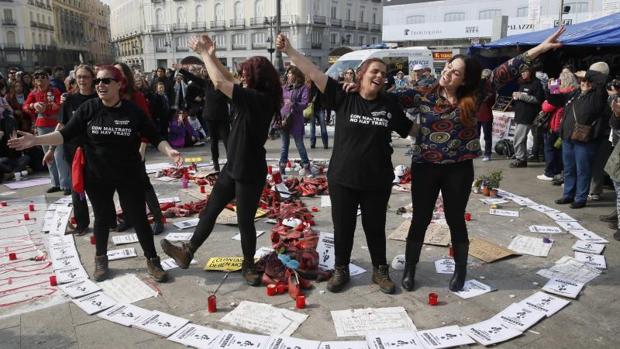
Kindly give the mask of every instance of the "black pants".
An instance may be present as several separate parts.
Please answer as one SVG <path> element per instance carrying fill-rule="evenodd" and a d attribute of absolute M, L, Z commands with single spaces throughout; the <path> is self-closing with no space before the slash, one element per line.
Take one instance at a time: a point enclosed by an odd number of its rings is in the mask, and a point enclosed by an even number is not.
<path fill-rule="evenodd" d="M 254 220 L 260 197 L 265 184 L 264 181 L 254 183 L 237 181 L 231 178 L 224 167 L 209 197 L 207 205 L 199 214 L 199 222 L 192 237 L 190 242 L 193 247 L 197 249 L 208 238 L 212 231 L 217 217 L 231 200 L 235 199 L 237 207 L 236 210 L 241 238 L 241 243 L 244 259 L 249 260 L 253 260 L 256 248 L 256 232 L 254 224 Z"/>
<path fill-rule="evenodd" d="M 93 177 L 87 175 L 86 182 L 86 191 L 91 201 L 93 208 L 95 221 L 94 226 L 94 232 L 96 239 L 96 255 L 101 256 L 107 254 L 107 248 L 109 233 L 111 211 L 113 208 L 113 195 L 116 190 L 119 196 L 120 201 L 125 213 L 125 219 L 129 219 L 129 221 L 135 229 L 141 246 L 147 258 L 152 258 L 157 256 L 154 244 L 153 234 L 147 220 L 146 211 L 144 206 L 145 198 L 144 185 L 139 174 L 132 178 L 128 177 L 118 181 L 92 180 L 88 181 Z"/>
<path fill-rule="evenodd" d="M 148 175 L 145 168 L 145 163 L 143 160 L 142 165 L 142 178 L 141 182 L 143 186 L 144 190 L 144 196 L 149 210 L 153 216 L 154 220 L 162 220 L 163 216 L 156 193 Z M 124 205 L 122 201 L 120 203 L 125 219 L 129 212 Z"/>
<path fill-rule="evenodd" d="M 532 126 L 531 133 L 532 131 L 533 140 L 533 144 L 531 152 L 533 156 L 542 158 L 543 156 L 544 158 L 544 135 L 545 129 Z"/>
<path fill-rule="evenodd" d="M 355 189 L 335 183 L 329 183 L 329 194 L 331 199 L 334 230 L 335 266 L 349 266 L 356 225 L 358 204 L 360 206 L 362 223 L 373 266 L 377 266 L 387 264 L 386 257 L 386 242 L 385 229 L 387 205 L 391 192 L 391 183 L 387 183 L 382 187 L 376 189 L 366 190 Z"/>
<path fill-rule="evenodd" d="M 221 140 L 223 143 L 226 150 L 227 150 L 227 144 L 230 131 L 230 124 L 228 120 L 207 120 L 208 127 L 208 131 L 211 141 L 211 149 L 212 159 L 215 163 L 219 158 L 219 151 L 218 142 Z"/>
<path fill-rule="evenodd" d="M 479 134 L 480 134 L 482 129 L 484 135 L 484 140 L 485 144 L 484 149 L 484 155 L 490 157 L 492 154 L 492 134 L 493 120 L 488 120 L 490 121 L 478 122 L 477 125 L 477 129 Z"/>
<path fill-rule="evenodd" d="M 408 240 L 422 243 L 428 226 L 431 220 L 437 197 L 441 190 L 443 200 L 445 217 L 450 230 L 452 244 L 468 242 L 468 234 L 464 218 L 464 214 L 468 201 L 474 176 L 473 160 L 468 160 L 451 164 L 412 163 L 412 198 L 413 212 L 412 223 L 408 233 Z"/>

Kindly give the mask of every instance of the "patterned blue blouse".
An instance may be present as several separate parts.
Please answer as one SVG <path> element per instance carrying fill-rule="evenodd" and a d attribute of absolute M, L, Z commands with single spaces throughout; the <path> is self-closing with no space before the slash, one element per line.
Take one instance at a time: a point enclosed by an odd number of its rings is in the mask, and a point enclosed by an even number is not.
<path fill-rule="evenodd" d="M 420 129 L 413 147 L 412 163 L 421 163 L 449 164 L 475 158 L 480 155 L 480 136 L 476 127 L 467 127 L 460 121 L 460 107 L 451 105 L 435 88 L 433 92 L 425 94 L 412 89 L 394 92 L 402 106 L 411 114 L 415 116 L 419 115 Z M 492 74 L 483 87 L 482 96 L 494 94 L 496 90 L 519 75 L 519 67 L 524 64 L 530 63 L 530 58 L 523 54 L 511 59 L 494 69 Z"/>

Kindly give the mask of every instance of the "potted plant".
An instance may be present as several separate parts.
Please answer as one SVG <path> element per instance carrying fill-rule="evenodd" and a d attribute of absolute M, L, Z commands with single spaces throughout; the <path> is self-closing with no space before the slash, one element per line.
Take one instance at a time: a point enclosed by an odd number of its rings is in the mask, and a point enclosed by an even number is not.
<path fill-rule="evenodd" d="M 501 181 L 503 178 L 502 174 L 502 170 L 498 170 L 491 172 L 488 176 L 488 183 L 487 183 L 490 190 L 490 195 L 494 197 L 497 196 L 497 189 L 499 188 Z"/>

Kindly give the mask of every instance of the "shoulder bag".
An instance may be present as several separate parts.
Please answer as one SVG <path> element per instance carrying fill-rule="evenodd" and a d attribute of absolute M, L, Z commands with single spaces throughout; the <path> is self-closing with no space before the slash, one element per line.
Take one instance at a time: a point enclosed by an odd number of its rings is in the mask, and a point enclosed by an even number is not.
<path fill-rule="evenodd" d="M 575 122 L 573 130 L 570 136 L 570 140 L 585 143 L 589 142 L 591 139 L 592 129 L 596 122 L 596 121 L 591 125 L 587 125 L 578 123 L 575 112 L 574 104 L 571 104 L 573 113 L 573 117 Z"/>

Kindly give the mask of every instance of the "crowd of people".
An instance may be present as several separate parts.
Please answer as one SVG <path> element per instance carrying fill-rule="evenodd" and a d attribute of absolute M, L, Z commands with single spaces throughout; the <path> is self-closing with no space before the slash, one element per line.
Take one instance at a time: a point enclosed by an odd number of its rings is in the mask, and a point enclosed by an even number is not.
<path fill-rule="evenodd" d="M 349 268 L 358 207 L 373 267 L 372 280 L 384 293 L 393 293 L 396 287 L 388 272 L 385 230 L 387 205 L 394 177 L 392 159 L 391 133 L 414 140 L 411 149 L 413 219 L 406 242 L 406 264 L 401 286 L 413 291 L 416 266 L 438 194 L 441 190 L 454 253 L 455 271 L 448 287 L 454 291 L 462 289 L 466 278 L 469 241 L 464 215 L 474 177 L 473 159 L 481 155 L 480 132 L 484 132 L 485 150 L 483 160 L 491 160 L 492 108 L 498 88 L 516 79 L 520 87 L 513 95 L 516 126 L 514 167 L 524 167 L 537 155 L 547 161 L 542 180 L 564 178 L 563 196 L 555 202 L 577 208 L 584 207 L 597 169 L 609 171 L 618 196 L 618 211 L 606 218 L 616 223 L 616 239 L 620 239 L 620 174 L 609 170 L 614 153 L 620 168 L 620 151 L 602 156 L 597 166 L 594 154 L 600 155 L 611 129 L 620 131 L 620 103 L 614 93 L 618 91 L 617 81 L 607 85 L 609 67 L 603 62 L 594 64 L 585 72 L 573 72 L 567 66 L 558 78 L 541 84 L 533 68 L 535 59 L 548 51 L 559 48 L 563 27 L 540 44 L 492 69 L 483 70 L 475 58 L 458 54 L 448 61 L 437 80 L 423 67 L 414 66 L 410 79 L 398 72 L 388 88 L 387 63 L 375 58 L 364 61 L 357 70 L 346 71 L 338 81 L 328 76 L 292 46 L 285 35 L 279 34 L 275 44 L 293 63 L 282 77 L 265 57 L 252 57 L 241 64 L 237 75 L 227 70 L 216 56 L 215 44 L 208 35 L 193 37 L 188 44 L 203 60 L 176 66 L 176 72 L 158 68 L 150 82 L 123 63 L 93 67 L 80 64 L 65 80 L 60 69 L 34 71 L 34 85 L 27 85 L 23 75 L 12 69 L 6 81 L 0 81 L 3 141 L 0 166 L 9 166 L 8 174 L 37 162 L 47 163 L 53 185 L 48 192 L 61 191 L 72 195 L 78 234 L 84 234 L 90 225 L 84 194 L 71 185 L 77 172 L 94 209 L 96 245 L 94 280 L 103 280 L 108 276 L 107 243 L 110 230 L 134 227 L 145 255 L 149 274 L 160 283 L 168 280 L 155 249 L 153 235 L 164 231 L 158 201 L 145 169 L 145 149 L 149 143 L 180 166 L 183 160 L 177 149 L 210 141 L 214 169 L 221 171 L 190 242 L 178 244 L 162 239 L 161 248 L 183 268 L 187 268 L 195 252 L 211 234 L 217 217 L 229 202 L 235 199 L 244 260 L 241 273 L 249 285 L 260 285 L 260 276 L 255 267 L 256 233 L 254 219 L 267 172 L 265 143 L 275 128 L 281 138 L 280 171 L 286 174 L 290 137 L 294 140 L 304 169 L 313 175 L 304 142 L 305 123 L 311 121 L 311 149 L 317 145 L 315 127 L 318 123 L 324 148 L 328 149 L 327 119 L 335 114 L 335 133 L 328 174 L 335 248 L 335 269 L 326 287 L 332 292 L 344 291 L 350 279 Z M 527 134 L 535 123 L 538 148 L 528 155 Z M 117 191 L 125 219 L 117 221 L 113 197 Z M 227 163 L 219 168 L 219 140 L 225 144 Z M 152 228 L 148 223 L 144 202 L 155 217 Z M 31 154 L 40 146 L 38 158 Z"/>

